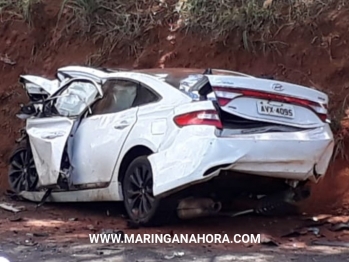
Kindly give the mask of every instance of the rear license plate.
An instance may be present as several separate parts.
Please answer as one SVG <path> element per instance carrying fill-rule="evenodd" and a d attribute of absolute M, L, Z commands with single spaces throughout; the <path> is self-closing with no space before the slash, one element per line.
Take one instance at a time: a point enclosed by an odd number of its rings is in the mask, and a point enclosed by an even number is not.
<path fill-rule="evenodd" d="M 257 100 L 257 112 L 262 115 L 266 115 L 278 117 L 293 119 L 295 116 L 294 107 L 291 105 L 289 105 L 281 103 L 275 103 L 263 100 L 259 100 L 258 102 Z"/>

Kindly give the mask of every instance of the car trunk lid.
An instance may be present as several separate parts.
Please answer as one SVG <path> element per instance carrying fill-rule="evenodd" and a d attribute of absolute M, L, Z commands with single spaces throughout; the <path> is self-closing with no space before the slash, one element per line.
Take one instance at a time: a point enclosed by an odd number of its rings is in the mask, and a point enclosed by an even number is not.
<path fill-rule="evenodd" d="M 209 81 L 211 91 L 213 91 L 220 109 L 229 115 L 233 115 L 250 120 L 283 125 L 305 128 L 314 128 L 324 125 L 324 122 L 328 122 L 327 113 L 328 96 L 322 92 L 306 87 L 298 85 L 274 80 L 236 76 L 214 75 L 206 75 Z M 204 87 L 208 93 L 207 85 Z"/>

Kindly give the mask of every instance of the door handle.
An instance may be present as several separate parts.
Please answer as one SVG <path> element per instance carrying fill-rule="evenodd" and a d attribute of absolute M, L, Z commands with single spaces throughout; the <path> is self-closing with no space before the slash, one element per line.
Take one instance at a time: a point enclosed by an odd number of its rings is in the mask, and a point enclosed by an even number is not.
<path fill-rule="evenodd" d="M 130 125 L 130 123 L 126 121 L 123 121 L 121 122 L 113 127 L 115 128 L 113 129 L 119 129 L 120 130 L 125 128 Z"/>

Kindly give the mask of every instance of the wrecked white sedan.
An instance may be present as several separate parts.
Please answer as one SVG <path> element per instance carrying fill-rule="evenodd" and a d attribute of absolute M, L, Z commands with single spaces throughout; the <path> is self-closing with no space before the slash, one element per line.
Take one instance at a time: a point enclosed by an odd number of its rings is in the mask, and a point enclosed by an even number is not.
<path fill-rule="evenodd" d="M 29 105 L 22 107 L 20 117 L 26 120 L 26 125 L 19 143 L 10 160 L 9 181 L 13 190 L 27 199 L 38 202 L 49 201 L 124 201 L 126 210 L 131 220 L 142 225 L 151 224 L 158 216 L 173 214 L 160 208 L 160 203 L 174 196 L 178 216 L 184 218 L 219 212 L 226 202 L 240 194 L 264 196 L 269 204 L 258 209 L 264 211 L 272 209 L 273 201 L 284 201 L 279 192 L 287 192 L 288 200 L 297 201 L 307 196 L 307 181 L 317 182 L 326 172 L 333 150 L 333 139 L 327 115 L 328 95 L 313 89 L 271 79 L 259 78 L 235 72 L 223 70 L 178 69 L 112 70 L 75 66 L 70 66 L 58 69 L 56 79 L 52 80 L 30 75 L 21 76 L 21 80 L 31 100 Z M 267 196 L 274 196 L 271 203 Z M 161 204 L 167 209 L 172 205 Z"/>

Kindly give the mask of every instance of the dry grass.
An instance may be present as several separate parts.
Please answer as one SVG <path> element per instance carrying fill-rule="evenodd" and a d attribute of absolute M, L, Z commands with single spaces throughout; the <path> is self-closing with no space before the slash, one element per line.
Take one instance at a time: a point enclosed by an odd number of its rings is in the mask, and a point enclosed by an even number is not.
<path fill-rule="evenodd" d="M 296 23 L 316 23 L 316 18 L 331 5 L 336 4 L 338 9 L 348 4 L 346 0 L 222 0 L 62 0 L 61 10 L 58 16 L 57 26 L 64 15 L 66 33 L 78 31 L 87 35 L 95 42 L 102 41 L 102 46 L 111 52 L 119 43 L 128 44 L 130 53 L 135 53 L 145 44 L 138 42 L 139 38 L 153 28 L 167 23 L 168 19 L 177 20 L 181 27 L 188 32 L 203 33 L 209 33 L 212 40 L 224 40 L 234 31 L 238 29 L 244 48 L 249 51 L 254 51 L 257 45 L 264 51 L 273 50 L 279 53 L 278 47 L 285 44 L 272 40 L 274 35 L 279 33 L 284 26 Z M 30 22 L 31 6 L 41 0 L 0 0 L 0 14 L 5 12 L 17 16 Z"/>
<path fill-rule="evenodd" d="M 33 5 L 41 1 L 42 0 L 0 0 L 0 12 L 1 18 L 4 14 L 9 15 L 10 19 L 14 17 L 17 17 L 18 19 L 22 19 L 31 24 L 31 9 Z"/>
<path fill-rule="evenodd" d="M 202 31 L 210 33 L 216 38 L 220 38 L 225 36 L 235 29 L 237 28 L 243 32 L 250 31 L 256 31 L 263 27 L 276 23 L 273 11 L 269 8 L 263 8 L 263 1 L 259 0 L 242 1 L 234 0 L 224 0 L 220 1 L 210 0 L 180 0 L 178 4 L 178 9 L 182 19 L 184 20 L 187 28 L 195 32 L 202 32 Z"/>
<path fill-rule="evenodd" d="M 188 32 L 201 33 L 209 33 L 212 40 L 225 40 L 236 28 L 240 33 L 241 41 L 245 49 L 252 52 L 258 47 L 264 52 L 272 50 L 280 54 L 279 50 L 285 43 L 273 41 L 273 37 L 283 26 L 301 22 L 315 23 L 316 17 L 324 11 L 331 3 L 336 2 L 338 8 L 344 7 L 346 0 L 218 0 L 93 0 L 62 0 L 61 9 L 58 16 L 57 26 L 64 15 L 64 28 L 58 28 L 68 33 L 78 31 L 88 36 L 89 40 L 100 42 L 103 49 L 108 49 L 111 53 L 118 44 L 129 45 L 129 53 L 135 54 L 144 46 L 144 42 L 139 42 L 140 37 L 144 37 L 147 32 L 157 26 L 167 24 L 168 20 L 178 21 L 179 25 Z M 0 13 L 5 10 L 21 17 L 30 22 L 30 6 L 40 0 L 0 0 Z"/>
<path fill-rule="evenodd" d="M 224 40 L 234 31 L 240 31 L 241 40 L 245 49 L 253 52 L 258 45 L 264 52 L 268 49 L 272 49 L 278 52 L 278 46 L 285 44 L 283 43 L 272 41 L 273 37 L 280 32 L 282 28 L 288 25 L 293 25 L 297 23 L 316 23 L 316 18 L 329 7 L 333 8 L 333 4 L 337 4 L 337 8 L 343 8 L 346 4 L 346 0 L 251 0 L 247 1 L 243 0 L 223 0 L 219 1 L 213 0 L 179 0 L 177 6 L 178 11 L 187 31 L 202 33 L 202 32 L 209 33 L 213 40 Z M 253 39 L 249 36 L 254 35 Z"/>
<path fill-rule="evenodd" d="M 348 140 L 349 134 L 349 94 L 344 99 L 342 105 L 340 106 L 335 105 L 331 111 L 331 128 L 334 134 L 335 142 L 335 147 L 332 159 L 334 160 L 338 158 L 338 157 L 349 161 L 349 157 L 347 154 L 347 150 L 346 145 Z"/>
<path fill-rule="evenodd" d="M 94 67 L 100 67 L 104 64 L 109 61 L 109 55 L 107 50 L 102 48 L 98 48 L 93 54 L 88 55 L 85 61 L 84 65 Z"/>
<path fill-rule="evenodd" d="M 155 27 L 167 24 L 168 20 L 176 21 L 179 27 L 188 32 L 209 34 L 212 41 L 225 40 L 236 29 L 241 33 L 236 36 L 241 38 L 241 42 L 246 50 L 254 53 L 258 47 L 264 53 L 270 50 L 281 55 L 280 49 L 288 44 L 272 40 L 274 35 L 279 33 L 283 26 L 298 23 L 315 23 L 316 17 L 324 11 L 330 4 L 337 3 L 338 8 L 344 6 L 346 0 L 221 0 L 115 0 L 64 0 L 59 14 L 58 23 L 63 15 L 68 21 L 65 27 L 69 33 L 69 28 L 76 28 L 94 42 L 99 42 L 103 50 L 97 53 L 110 54 L 118 45 L 129 46 L 129 53 L 135 55 L 141 52 L 146 43 L 140 41 L 140 37 L 144 41 L 148 32 Z"/>
<path fill-rule="evenodd" d="M 170 15 L 169 6 L 162 4 L 158 1 L 152 0 L 117 0 L 113 1 L 107 0 L 64 0 L 58 18 L 58 23 L 64 14 L 71 14 L 66 27 L 69 33 L 68 27 L 75 24 L 74 29 L 79 28 L 81 33 L 88 34 L 91 41 L 101 43 L 102 49 L 101 53 L 106 54 L 111 53 L 119 44 L 128 45 L 130 54 L 136 54 L 146 43 L 140 41 L 140 37 L 144 42 L 144 38 L 151 29 L 162 24 L 167 19 L 166 15 Z"/>

